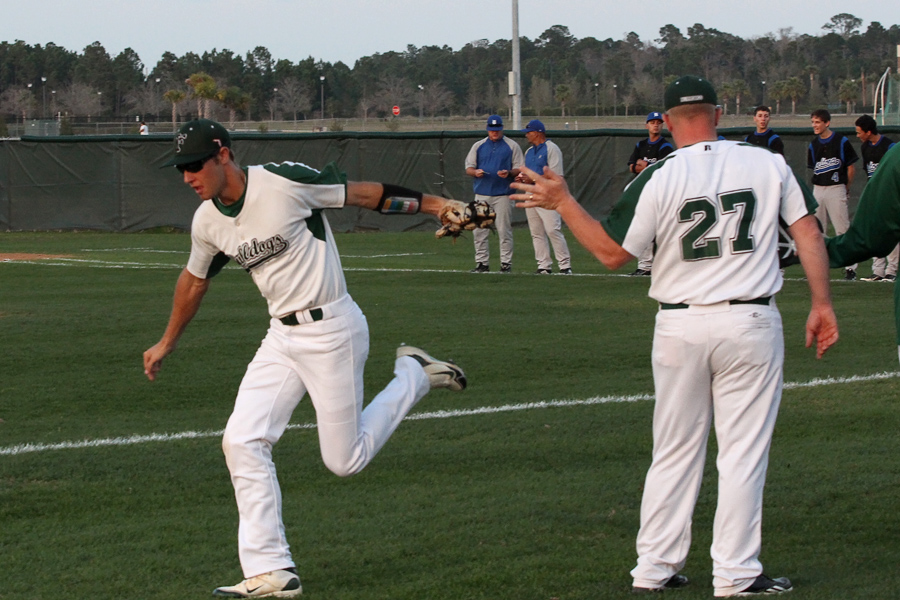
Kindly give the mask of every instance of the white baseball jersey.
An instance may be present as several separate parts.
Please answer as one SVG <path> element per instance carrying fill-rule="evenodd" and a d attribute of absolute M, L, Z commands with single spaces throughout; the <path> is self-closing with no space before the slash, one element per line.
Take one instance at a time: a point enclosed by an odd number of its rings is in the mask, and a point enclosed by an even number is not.
<path fill-rule="evenodd" d="M 193 275 L 204 279 L 215 275 L 230 258 L 249 272 L 268 304 L 270 316 L 277 318 L 296 311 L 321 306 L 339 299 L 348 293 L 335 241 L 322 209 L 343 207 L 346 196 L 346 178 L 332 162 L 321 172 L 300 163 L 284 162 L 247 167 L 244 171 L 247 177 L 246 194 L 236 203 L 227 207 L 215 199 L 201 203 L 195 214 L 192 225 L 192 249 L 187 268 Z"/>
<path fill-rule="evenodd" d="M 732 300 L 746 300 L 774 295 L 783 285 L 777 257 L 778 216 L 790 225 L 810 213 L 806 191 L 799 184 L 782 156 L 746 143 L 729 141 L 700 142 L 678 150 L 643 171 L 626 188 L 620 201 L 602 224 L 611 237 L 632 255 L 637 256 L 656 239 L 657 247 L 649 296 L 662 303 L 703 305 Z"/>

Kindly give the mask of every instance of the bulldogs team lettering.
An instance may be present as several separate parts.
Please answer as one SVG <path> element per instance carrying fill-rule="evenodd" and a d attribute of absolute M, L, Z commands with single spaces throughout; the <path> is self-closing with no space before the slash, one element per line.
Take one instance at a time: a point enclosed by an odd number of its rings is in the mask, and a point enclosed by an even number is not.
<path fill-rule="evenodd" d="M 280 235 L 276 234 L 275 236 L 261 242 L 256 239 L 241 244 L 234 258 L 244 269 L 248 271 L 283 253 L 289 246 L 288 242 Z"/>

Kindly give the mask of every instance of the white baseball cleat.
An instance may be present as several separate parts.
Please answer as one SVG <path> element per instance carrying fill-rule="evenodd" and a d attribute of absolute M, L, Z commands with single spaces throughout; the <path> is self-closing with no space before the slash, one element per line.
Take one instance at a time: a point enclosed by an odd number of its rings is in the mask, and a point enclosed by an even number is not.
<path fill-rule="evenodd" d="M 467 379 L 463 371 L 452 361 L 443 361 L 436 359 L 417 347 L 402 345 L 397 350 L 397 358 L 408 356 L 416 360 L 422 366 L 429 378 L 431 389 L 440 388 L 446 388 L 456 392 L 465 389 L 467 385 Z"/>
<path fill-rule="evenodd" d="M 302 587 L 298 575 L 292 570 L 283 569 L 270 572 L 246 579 L 237 585 L 217 588 L 213 591 L 213 596 L 236 598 L 289 598 L 302 595 Z"/>

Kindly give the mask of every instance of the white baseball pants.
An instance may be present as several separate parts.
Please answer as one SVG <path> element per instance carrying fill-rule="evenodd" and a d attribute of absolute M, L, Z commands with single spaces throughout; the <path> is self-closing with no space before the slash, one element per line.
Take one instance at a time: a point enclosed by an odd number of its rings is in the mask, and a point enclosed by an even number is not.
<path fill-rule="evenodd" d="M 718 500 L 713 533 L 712 555 L 715 596 L 726 596 L 745 589 L 763 570 L 758 559 L 761 546 L 762 498 L 772 434 L 781 397 L 784 349 L 781 316 L 774 306 L 722 304 L 658 311 L 652 354 L 656 400 L 653 422 L 654 444 L 652 462 L 646 478 L 641 510 L 641 526 L 637 538 L 638 565 L 631 571 L 635 587 L 658 588 L 684 567 L 691 541 L 692 515 L 701 485 L 710 426 L 714 422 L 718 446 Z"/>
<path fill-rule="evenodd" d="M 816 184 L 813 188 L 813 194 L 819 205 L 816 211 L 815 215 L 822 225 L 823 229 L 827 235 L 828 227 L 829 218 L 837 235 L 843 234 L 849 228 L 850 222 L 848 204 L 849 197 L 847 185 L 820 186 Z M 854 264 L 846 267 L 855 271 L 859 265 Z"/>
<path fill-rule="evenodd" d="M 494 210 L 496 214 L 495 226 L 500 240 L 500 257 L 501 263 L 511 263 L 513 258 L 513 234 L 511 222 L 512 214 L 512 203 L 508 196 L 486 196 L 475 194 L 475 200 L 487 202 Z M 475 253 L 475 262 L 489 264 L 490 255 L 489 238 L 491 229 L 474 229 L 473 234 Z"/>
<path fill-rule="evenodd" d="M 883 277 L 886 275 L 892 275 L 896 276 L 898 271 L 898 261 L 900 261 L 900 245 L 898 245 L 889 253 L 887 257 L 878 257 L 874 258 L 872 268 L 873 274 Z"/>
<path fill-rule="evenodd" d="M 395 361 L 394 378 L 363 411 L 363 371 L 370 346 L 366 318 L 349 295 L 329 305 L 325 320 L 292 326 L 284 325 L 276 319 L 271 319 L 270 328 L 241 383 L 233 411 L 224 433 L 223 448 L 234 488 L 239 514 L 239 556 L 244 576 L 248 578 L 270 571 L 294 566 L 282 521 L 282 499 L 271 450 L 285 431 L 295 407 L 307 391 L 315 408 L 321 454 L 325 465 L 337 475 L 346 476 L 359 472 L 372 460 L 405 416 L 430 389 L 428 377 L 418 362 L 407 356 Z"/>
<path fill-rule="evenodd" d="M 565 237 L 562 231 L 562 220 L 559 214 L 555 211 L 539 208 L 529 208 L 525 210 L 534 248 L 536 261 L 539 269 L 551 269 L 552 263 L 548 238 L 552 245 L 559 269 L 571 268 L 571 258 Z"/>

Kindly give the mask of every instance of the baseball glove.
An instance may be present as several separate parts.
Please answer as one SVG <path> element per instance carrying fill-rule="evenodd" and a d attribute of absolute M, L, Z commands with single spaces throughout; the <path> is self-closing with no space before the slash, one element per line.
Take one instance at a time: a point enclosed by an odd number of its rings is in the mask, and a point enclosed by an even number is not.
<path fill-rule="evenodd" d="M 468 230 L 491 228 L 496 218 L 495 211 L 486 203 L 482 201 L 475 201 L 467 203 L 448 199 L 438 215 L 443 226 L 435 233 L 436 238 L 441 238 L 449 235 L 454 238 L 458 237 L 463 231 Z"/>

